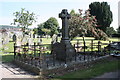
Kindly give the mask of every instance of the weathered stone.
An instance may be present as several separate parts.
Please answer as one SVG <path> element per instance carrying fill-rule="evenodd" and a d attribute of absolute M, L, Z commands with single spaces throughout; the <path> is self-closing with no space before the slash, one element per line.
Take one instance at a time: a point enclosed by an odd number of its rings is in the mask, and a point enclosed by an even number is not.
<path fill-rule="evenodd" d="M 17 38 L 15 34 L 13 36 L 13 41 L 16 42 L 16 38 Z"/>
<path fill-rule="evenodd" d="M 71 18 L 70 13 L 69 15 L 66 9 L 63 9 L 61 13 L 60 12 L 59 16 L 62 20 L 62 38 L 60 43 L 57 43 L 53 44 L 53 54 L 56 54 L 56 59 L 65 61 L 70 60 L 71 60 L 75 53 L 75 50 L 73 46 L 71 45 L 69 37 L 68 24 L 68 19 L 70 19 Z"/>

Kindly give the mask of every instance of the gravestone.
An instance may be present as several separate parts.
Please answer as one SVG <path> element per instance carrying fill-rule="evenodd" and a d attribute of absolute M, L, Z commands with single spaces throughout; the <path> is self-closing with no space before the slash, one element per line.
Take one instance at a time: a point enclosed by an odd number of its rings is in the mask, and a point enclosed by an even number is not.
<path fill-rule="evenodd" d="M 42 44 L 42 40 L 39 36 L 38 41 L 38 43 Z"/>
<path fill-rule="evenodd" d="M 33 38 L 29 38 L 28 41 L 29 45 L 34 45 L 34 43 Z"/>
<path fill-rule="evenodd" d="M 58 41 L 57 36 L 55 33 L 52 37 L 52 44 L 56 43 Z"/>
<path fill-rule="evenodd" d="M 16 35 L 16 46 L 21 46 L 22 44 L 21 39 L 22 41 L 22 36 L 20 35 Z"/>
<path fill-rule="evenodd" d="M 16 42 L 16 38 L 17 38 L 15 34 L 13 36 L 13 42 Z"/>
<path fill-rule="evenodd" d="M 8 33 L 3 33 L 2 35 L 3 39 L 2 42 L 4 50 L 7 50 L 8 48 L 7 44 L 8 44 L 10 39 Z"/>
<path fill-rule="evenodd" d="M 0 33 L 0 48 L 2 48 L 2 33 Z"/>
<path fill-rule="evenodd" d="M 66 9 L 63 9 L 61 13 L 59 14 L 59 18 L 63 19 L 62 20 L 62 37 L 60 43 L 56 42 L 58 43 L 53 44 L 52 49 L 53 47 L 53 52 L 51 53 L 56 54 L 56 59 L 66 61 L 68 61 L 72 59 L 72 56 L 73 58 L 75 54 L 75 50 L 73 46 L 71 45 L 69 37 L 68 23 L 68 19 L 70 19 L 71 18 L 70 13 L 69 15 Z"/>
<path fill-rule="evenodd" d="M 7 45 L 5 44 L 9 43 L 10 37 L 9 39 L 8 33 L 4 33 L 2 34 L 3 36 L 3 45 Z"/>
<path fill-rule="evenodd" d="M 27 35 L 25 35 L 22 40 L 22 44 L 24 45 L 24 44 L 28 43 L 29 36 Z"/>

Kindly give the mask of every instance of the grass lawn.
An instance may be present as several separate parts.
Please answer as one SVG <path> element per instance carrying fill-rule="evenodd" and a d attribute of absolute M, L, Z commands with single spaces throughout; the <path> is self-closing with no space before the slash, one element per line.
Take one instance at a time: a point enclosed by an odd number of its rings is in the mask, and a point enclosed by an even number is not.
<path fill-rule="evenodd" d="M 117 66 L 120 64 L 120 61 L 114 60 L 112 61 L 104 60 L 102 61 L 101 62 L 101 63 L 94 64 L 92 67 L 86 69 L 80 70 L 74 71 L 76 72 L 71 72 L 62 76 L 57 76 L 58 79 L 52 79 L 55 80 L 66 79 L 70 80 L 70 78 L 73 80 L 73 78 L 79 78 L 77 79 L 82 78 L 92 78 L 96 76 L 100 75 L 106 72 L 109 72 L 114 71 L 120 69 L 120 67 Z M 1 47 L 0 52 L 0 58 L 2 54 L 2 62 L 9 62 L 13 60 L 14 58 L 13 54 L 14 56 L 13 50 L 14 52 L 13 42 L 11 42 L 6 45 L 2 47 L 8 46 L 7 47 L 9 48 L 5 50 L 4 51 Z M 42 44 L 47 44 L 45 45 L 50 46 L 51 42 L 52 39 L 50 38 L 46 39 L 48 38 L 42 38 Z M 86 41 L 88 42 L 89 43 L 91 39 L 95 39 L 92 37 L 85 37 L 85 39 L 90 39 Z M 110 40 L 115 41 L 119 41 L 119 39 L 117 38 L 110 38 Z M 71 40 L 72 44 L 77 42 L 75 41 L 77 40 L 72 40 L 72 42 Z M 80 37 L 75 38 L 77 39 L 81 39 L 81 43 L 82 42 L 82 38 Z M 100 40 L 104 43 L 108 42 L 109 41 L 104 41 Z M 98 40 L 95 40 L 96 43 Z M 36 38 L 35 43 L 37 40 Z M 90 45 L 88 44 L 87 44 L 88 46 Z M 60 41 L 60 38 L 59 39 Z"/>
<path fill-rule="evenodd" d="M 117 66 L 120 65 L 120 61 L 116 60 L 109 61 L 107 60 L 102 60 L 101 62 L 93 65 L 92 67 L 81 70 L 78 70 L 74 72 L 71 72 L 62 76 L 56 77 L 59 79 L 66 79 L 70 80 L 71 79 L 72 80 L 74 78 L 80 78 L 78 79 L 82 78 L 86 79 L 89 78 L 93 78 L 97 76 L 101 75 L 106 72 L 109 72 L 114 71 L 119 69 L 120 71 L 120 67 Z"/>
<path fill-rule="evenodd" d="M 13 44 L 14 44 L 13 42 L 10 42 L 7 44 L 6 45 L 3 45 L 3 48 L 0 49 L 1 50 L 0 55 L 2 55 L 2 62 L 11 62 L 14 58 L 13 57 L 14 54 L 13 54 L 14 48 Z M 4 47 L 5 49 L 3 49 Z M 6 47 L 6 48 L 5 48 Z"/>
<path fill-rule="evenodd" d="M 13 61 L 14 57 L 13 55 L 15 55 L 13 53 L 9 53 L 7 54 L 2 54 L 2 62 L 9 62 Z"/>
<path fill-rule="evenodd" d="M 9 43 L 3 46 L 3 47 L 7 47 L 7 49 L 3 50 L 4 49 L 0 49 L 1 50 L 0 55 L 2 55 L 2 61 L 4 62 L 8 62 L 13 60 L 13 53 L 14 49 L 13 45 L 14 43 L 13 42 L 9 42 Z M 46 46 L 50 47 L 50 46 L 52 39 L 53 38 L 42 38 L 42 44 L 46 44 Z M 91 40 L 95 39 L 92 37 L 85 37 L 87 43 L 86 44 L 87 46 L 91 46 L 90 45 L 89 43 L 91 42 Z M 77 37 L 70 42 L 73 44 L 77 42 L 76 38 L 77 39 L 80 39 L 80 42 L 84 41 L 82 39 L 82 37 Z M 119 41 L 119 39 L 117 38 L 110 38 L 110 40 L 115 41 Z M 104 43 L 108 43 L 110 41 L 104 41 L 100 40 Z M 37 42 L 38 40 L 39 39 L 34 39 L 34 42 Z M 98 40 L 93 41 L 96 43 L 97 43 Z M 87 48 L 89 49 L 85 49 L 89 51 L 91 49 Z M 60 38 L 58 38 L 58 41 L 60 41 Z M 96 50 L 95 48 L 94 50 Z M 50 52 L 49 50 L 48 52 Z M 103 47 L 103 46 L 102 45 L 102 47 Z M 105 46 L 104 45 L 104 47 L 105 47 Z"/>

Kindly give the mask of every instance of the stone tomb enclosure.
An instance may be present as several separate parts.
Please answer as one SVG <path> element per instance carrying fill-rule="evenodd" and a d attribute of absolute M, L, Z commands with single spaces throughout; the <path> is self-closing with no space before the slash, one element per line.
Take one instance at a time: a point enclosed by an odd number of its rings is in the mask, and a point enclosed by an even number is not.
<path fill-rule="evenodd" d="M 32 39 L 27 40 L 29 39 L 27 37 L 23 39 L 22 43 L 24 43 L 24 45 L 15 45 L 14 43 L 14 60 L 15 64 L 16 64 L 28 70 L 29 71 L 33 72 L 37 74 L 41 74 L 41 73 L 45 76 L 49 76 L 49 74 L 56 75 L 54 74 L 63 73 L 60 71 L 65 71 L 67 72 L 76 70 L 82 66 L 86 65 L 92 62 L 105 58 L 110 56 L 110 50 L 108 50 L 106 51 L 101 49 L 102 44 L 103 45 L 99 40 L 98 43 L 96 45 L 92 43 L 94 42 L 92 40 L 89 47 L 91 51 L 87 51 L 86 53 L 86 46 L 85 42 L 83 42 L 84 46 L 82 46 L 83 50 L 82 53 L 80 50 L 76 52 L 81 45 L 73 46 L 70 42 L 68 31 L 68 18 L 69 20 L 71 16 L 68 13 L 66 9 L 63 9 L 59 16 L 62 20 L 62 37 L 60 43 L 55 41 L 55 43 L 51 44 L 51 48 L 45 45 L 38 43 L 33 43 Z M 97 51 L 93 51 L 94 48 L 97 48 Z M 17 51 L 17 49 L 23 50 L 21 51 Z M 47 54 L 49 53 L 50 50 L 51 52 L 51 54 Z M 28 42 L 30 43 L 27 43 Z"/>

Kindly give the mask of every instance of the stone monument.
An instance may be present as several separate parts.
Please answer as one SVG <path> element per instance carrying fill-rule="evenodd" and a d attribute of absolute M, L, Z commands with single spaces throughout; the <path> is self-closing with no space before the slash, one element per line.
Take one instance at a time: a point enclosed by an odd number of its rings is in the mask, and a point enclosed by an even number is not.
<path fill-rule="evenodd" d="M 61 13 L 59 14 L 59 18 L 63 19 L 62 20 L 62 37 L 60 43 L 56 42 L 58 43 L 53 44 L 53 48 L 52 46 L 53 50 L 52 53 L 55 54 L 56 54 L 56 59 L 66 61 L 73 59 L 71 58 L 74 57 L 75 53 L 75 50 L 73 46 L 71 45 L 69 37 L 69 32 L 68 28 L 69 30 L 68 25 L 68 19 L 72 18 L 71 17 L 71 16 L 72 15 L 68 14 L 67 9 L 63 9 Z"/>
<path fill-rule="evenodd" d="M 16 42 L 16 38 L 17 38 L 15 34 L 13 36 L 13 42 Z"/>

